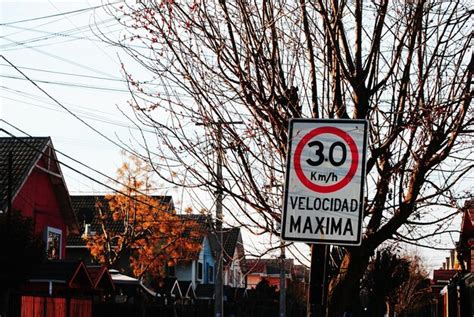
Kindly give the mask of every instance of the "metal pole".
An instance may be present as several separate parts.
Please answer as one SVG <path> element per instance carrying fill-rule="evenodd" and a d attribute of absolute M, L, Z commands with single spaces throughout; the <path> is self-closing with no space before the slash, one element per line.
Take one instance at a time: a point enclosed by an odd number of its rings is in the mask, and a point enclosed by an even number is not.
<path fill-rule="evenodd" d="M 243 124 L 243 121 L 216 121 L 212 122 L 199 122 L 195 124 L 199 126 L 204 125 L 217 125 L 217 159 L 216 182 L 217 189 L 216 192 L 216 239 L 217 237 L 216 264 L 215 293 L 214 308 L 214 313 L 215 317 L 224 317 L 223 292 L 223 256 L 222 243 L 223 239 L 222 235 L 223 213 L 223 189 L 224 187 L 222 169 L 223 160 L 222 137 L 222 124 Z"/>
<path fill-rule="evenodd" d="M 326 316 L 326 302 L 325 298 L 326 280 L 325 273 L 326 275 L 327 251 L 328 246 L 315 244 L 311 244 L 311 260 L 310 279 L 310 283 L 308 291 L 307 314 L 308 317 L 315 317 Z"/>
<path fill-rule="evenodd" d="M 217 124 L 217 164 L 216 181 L 217 185 L 216 198 L 216 224 L 217 246 L 217 256 L 216 263 L 217 265 L 215 287 L 215 317 L 223 317 L 223 263 L 222 240 L 223 240 L 222 229 L 223 216 L 222 209 L 223 199 L 222 195 L 223 187 L 222 164 L 223 163 L 222 152 L 222 129 L 221 124 Z"/>
<path fill-rule="evenodd" d="M 280 237 L 280 248 L 281 252 L 280 257 L 280 298 L 279 296 L 280 304 L 280 317 L 285 317 L 286 315 L 286 280 L 285 259 L 285 249 L 284 242 Z"/>

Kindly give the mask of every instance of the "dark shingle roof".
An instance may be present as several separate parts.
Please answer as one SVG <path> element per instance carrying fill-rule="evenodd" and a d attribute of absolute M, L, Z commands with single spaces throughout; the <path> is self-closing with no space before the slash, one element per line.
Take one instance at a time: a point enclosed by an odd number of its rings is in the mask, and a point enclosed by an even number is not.
<path fill-rule="evenodd" d="M 86 267 L 94 287 L 94 288 L 99 289 L 111 291 L 113 291 L 115 288 L 113 281 L 107 267 L 105 266 L 88 266 Z"/>
<path fill-rule="evenodd" d="M 273 275 L 280 274 L 279 259 L 246 259 L 246 269 L 249 274 L 255 273 L 260 274 L 264 274 Z M 285 259 L 285 273 L 289 275 L 292 270 L 293 264 L 293 259 Z"/>
<path fill-rule="evenodd" d="M 63 281 L 70 287 L 77 287 L 78 284 L 88 288 L 93 288 L 93 283 L 85 266 L 82 261 L 75 261 L 59 260 L 57 261 L 51 261 L 45 262 L 35 268 L 30 277 L 30 281 L 34 282 L 37 281 Z"/>
<path fill-rule="evenodd" d="M 78 225 L 71 204 L 66 184 L 62 176 L 60 167 L 50 137 L 13 137 L 11 138 L 0 138 L 0 210 L 5 210 L 7 206 L 8 174 L 8 157 L 10 152 L 12 155 L 12 164 L 13 200 L 19 192 L 33 170 L 37 165 L 47 172 L 51 172 L 55 176 L 50 176 L 52 185 L 58 201 L 63 218 L 70 232 L 78 232 Z"/>
<path fill-rule="evenodd" d="M 99 202 L 103 209 L 104 210 L 110 211 L 107 199 L 103 196 L 71 196 L 71 201 L 80 225 L 80 234 L 68 235 L 67 246 L 85 246 L 85 242 L 81 235 L 84 231 L 84 223 L 90 223 L 90 232 L 100 232 L 100 223 L 98 217 L 98 213 L 95 205 Z M 176 215 L 184 220 L 182 221 L 193 220 L 198 224 L 198 228 L 196 230 L 208 232 L 209 221 L 207 216 L 201 215 L 187 214 L 185 215 Z M 123 224 L 120 222 L 113 222 L 110 217 L 108 217 L 107 226 L 110 231 L 120 232 L 123 228 Z M 161 202 L 170 206 L 169 209 L 172 210 L 174 208 L 171 196 L 152 196 Z M 199 235 L 198 242 L 202 243 L 203 235 Z"/>
<path fill-rule="evenodd" d="M 224 259 L 227 264 L 232 261 L 235 252 L 239 242 L 240 232 L 240 228 L 235 227 L 233 228 L 223 228 L 223 247 Z M 214 253 L 217 251 L 217 239 L 215 234 L 211 234 L 209 238 L 211 247 Z"/>
<path fill-rule="evenodd" d="M 72 234 L 68 236 L 67 241 L 67 246 L 85 246 L 85 242 L 81 235 L 84 233 L 84 226 L 86 223 L 90 224 L 89 232 L 97 232 L 100 228 L 100 224 L 96 207 L 96 204 L 99 203 L 104 209 L 108 210 L 108 202 L 104 196 L 71 196 L 71 201 L 74 211 L 79 222 L 80 229 L 78 234 Z M 118 222 L 110 221 L 110 217 L 108 223 L 110 229 L 114 231 L 118 231 L 124 227 Z"/>
<path fill-rule="evenodd" d="M 8 177 L 8 157 L 9 153 L 12 153 L 12 166 L 13 196 L 17 193 L 46 148 L 50 141 L 50 137 L 24 137 L 22 138 L 0 138 L 0 209 L 5 210 L 7 203 Z"/>
<path fill-rule="evenodd" d="M 191 281 L 178 281 L 179 286 L 182 293 L 182 295 L 185 299 L 187 297 L 191 298 L 195 298 L 196 297 L 194 291 Z"/>
<path fill-rule="evenodd" d="M 175 277 L 169 277 L 164 279 L 161 281 L 161 285 L 156 289 L 156 293 L 163 295 L 163 296 L 172 297 L 173 295 L 177 297 L 182 297 L 182 290 L 180 289 L 180 285 Z"/>
<path fill-rule="evenodd" d="M 215 285 L 213 284 L 198 284 L 195 290 L 196 297 L 199 299 L 199 298 L 204 299 L 212 299 L 214 296 L 215 289 Z"/>

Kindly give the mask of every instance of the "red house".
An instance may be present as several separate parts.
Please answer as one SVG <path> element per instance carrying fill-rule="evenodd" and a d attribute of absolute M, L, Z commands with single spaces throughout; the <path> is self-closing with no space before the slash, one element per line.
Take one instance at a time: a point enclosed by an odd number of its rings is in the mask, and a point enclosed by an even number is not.
<path fill-rule="evenodd" d="M 458 247 L 460 255 L 462 268 L 467 272 L 474 273 L 474 198 L 465 203 L 465 205 L 462 210 L 463 214 L 463 218 L 461 228 L 461 232 L 458 244 Z"/>
<path fill-rule="evenodd" d="M 12 209 L 18 211 L 24 216 L 33 218 L 35 226 L 35 233 L 42 235 L 46 244 L 47 257 L 51 260 L 64 259 L 66 251 L 66 238 L 69 233 L 78 233 L 78 224 L 74 214 L 66 185 L 50 137 L 30 137 L 20 138 L 15 137 L 11 138 L 0 138 L 0 160 L 2 167 L 2 176 L 0 180 L 0 212 L 8 212 L 8 197 L 11 197 L 11 203 Z"/>

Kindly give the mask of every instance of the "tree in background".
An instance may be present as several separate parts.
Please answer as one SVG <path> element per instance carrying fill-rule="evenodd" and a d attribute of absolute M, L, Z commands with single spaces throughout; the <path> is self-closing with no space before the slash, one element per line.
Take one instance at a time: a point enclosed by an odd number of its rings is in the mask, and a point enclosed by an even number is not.
<path fill-rule="evenodd" d="M 125 163 L 118 170 L 117 179 L 124 185 L 120 193 L 106 196 L 107 204 L 96 203 L 96 207 L 99 217 L 100 230 L 93 235 L 85 236 L 90 253 L 97 261 L 110 267 L 115 267 L 122 257 L 129 257 L 130 265 L 134 275 L 139 278 L 146 276 L 153 278 L 163 278 L 167 266 L 174 266 L 179 261 L 185 261 L 192 255 L 200 250 L 200 245 L 195 238 L 204 233 L 199 230 L 195 221 L 179 217 L 174 210 L 170 210 L 170 205 L 151 196 L 153 185 L 148 172 L 142 161 L 131 157 L 131 163 Z"/>
<path fill-rule="evenodd" d="M 227 221 L 239 224 L 256 233 L 278 233 L 273 224 L 280 221 L 280 193 L 274 190 L 283 184 L 288 138 L 288 119 L 293 118 L 339 118 L 368 119 L 369 125 L 367 172 L 368 187 L 364 213 L 364 232 L 361 247 L 344 247 L 344 255 L 337 272 L 330 282 L 329 301 L 331 315 L 341 316 L 345 307 L 359 308 L 359 285 L 370 258 L 382 243 L 389 240 L 436 248 L 441 234 L 450 234 L 449 223 L 456 214 L 456 203 L 467 196 L 459 185 L 472 169 L 472 130 L 471 86 L 474 63 L 468 49 L 472 39 L 469 23 L 469 1 L 386 0 L 345 2 L 336 0 L 296 1 L 143 1 L 139 0 L 132 3 L 110 5 L 111 12 L 125 27 L 121 40 L 109 39 L 129 52 L 149 73 L 138 78 L 123 65 L 132 95 L 130 104 L 135 111 L 137 127 L 155 130 L 157 143 L 143 137 L 142 148 L 133 152 L 148 162 L 158 176 L 172 184 L 208 190 L 209 194 L 221 190 L 233 212 L 226 213 Z M 224 183 L 218 182 L 215 168 L 218 153 L 225 150 Z M 439 206 L 453 209 L 440 214 Z"/>
<path fill-rule="evenodd" d="M 401 287 L 409 278 L 409 274 L 410 262 L 406 259 L 399 256 L 390 249 L 386 249 L 378 251 L 370 263 L 364 275 L 362 286 L 363 292 L 367 298 L 367 312 L 369 316 L 384 316 L 385 312 L 389 316 L 393 316 L 394 311 L 393 307 L 397 300 L 397 296 Z"/>
<path fill-rule="evenodd" d="M 429 305 L 432 298 L 431 287 L 431 280 L 427 271 L 423 266 L 420 258 L 417 255 L 406 258 L 409 262 L 409 275 L 407 280 L 400 287 L 395 300 L 395 307 L 396 315 L 401 317 L 412 316 L 419 313 Z"/>

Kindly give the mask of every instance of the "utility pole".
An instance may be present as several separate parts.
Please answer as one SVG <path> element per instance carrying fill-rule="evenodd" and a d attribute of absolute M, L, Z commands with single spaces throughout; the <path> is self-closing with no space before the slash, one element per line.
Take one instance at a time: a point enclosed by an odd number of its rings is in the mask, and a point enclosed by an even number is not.
<path fill-rule="evenodd" d="M 223 200 L 223 181 L 222 168 L 223 160 L 222 137 L 222 128 L 221 124 L 217 124 L 217 142 L 218 146 L 217 153 L 217 160 L 216 183 L 217 187 L 216 196 L 216 224 L 217 246 L 217 266 L 215 284 L 215 317 L 223 317 L 224 308 L 223 303 L 223 252 L 222 248 L 223 238 L 222 230 L 223 214 L 222 210 Z"/>
<path fill-rule="evenodd" d="M 283 239 L 281 237 L 281 232 L 280 234 L 280 252 L 281 250 L 280 257 L 280 295 L 279 299 L 280 303 L 280 307 L 279 313 L 280 311 L 280 317 L 286 317 L 286 280 L 285 259 L 285 248 Z"/>
<path fill-rule="evenodd" d="M 215 191 L 216 195 L 216 239 L 217 237 L 216 264 L 215 290 L 214 309 L 214 317 L 224 317 L 223 290 L 223 235 L 222 231 L 223 217 L 223 190 L 224 186 L 222 170 L 224 152 L 222 146 L 222 136 L 223 138 L 222 127 L 223 124 L 243 124 L 243 121 L 213 121 L 215 122 L 197 123 L 196 125 L 217 125 L 217 141 L 216 139 L 217 147 L 217 156 L 216 179 L 215 179 L 217 190 Z"/>

